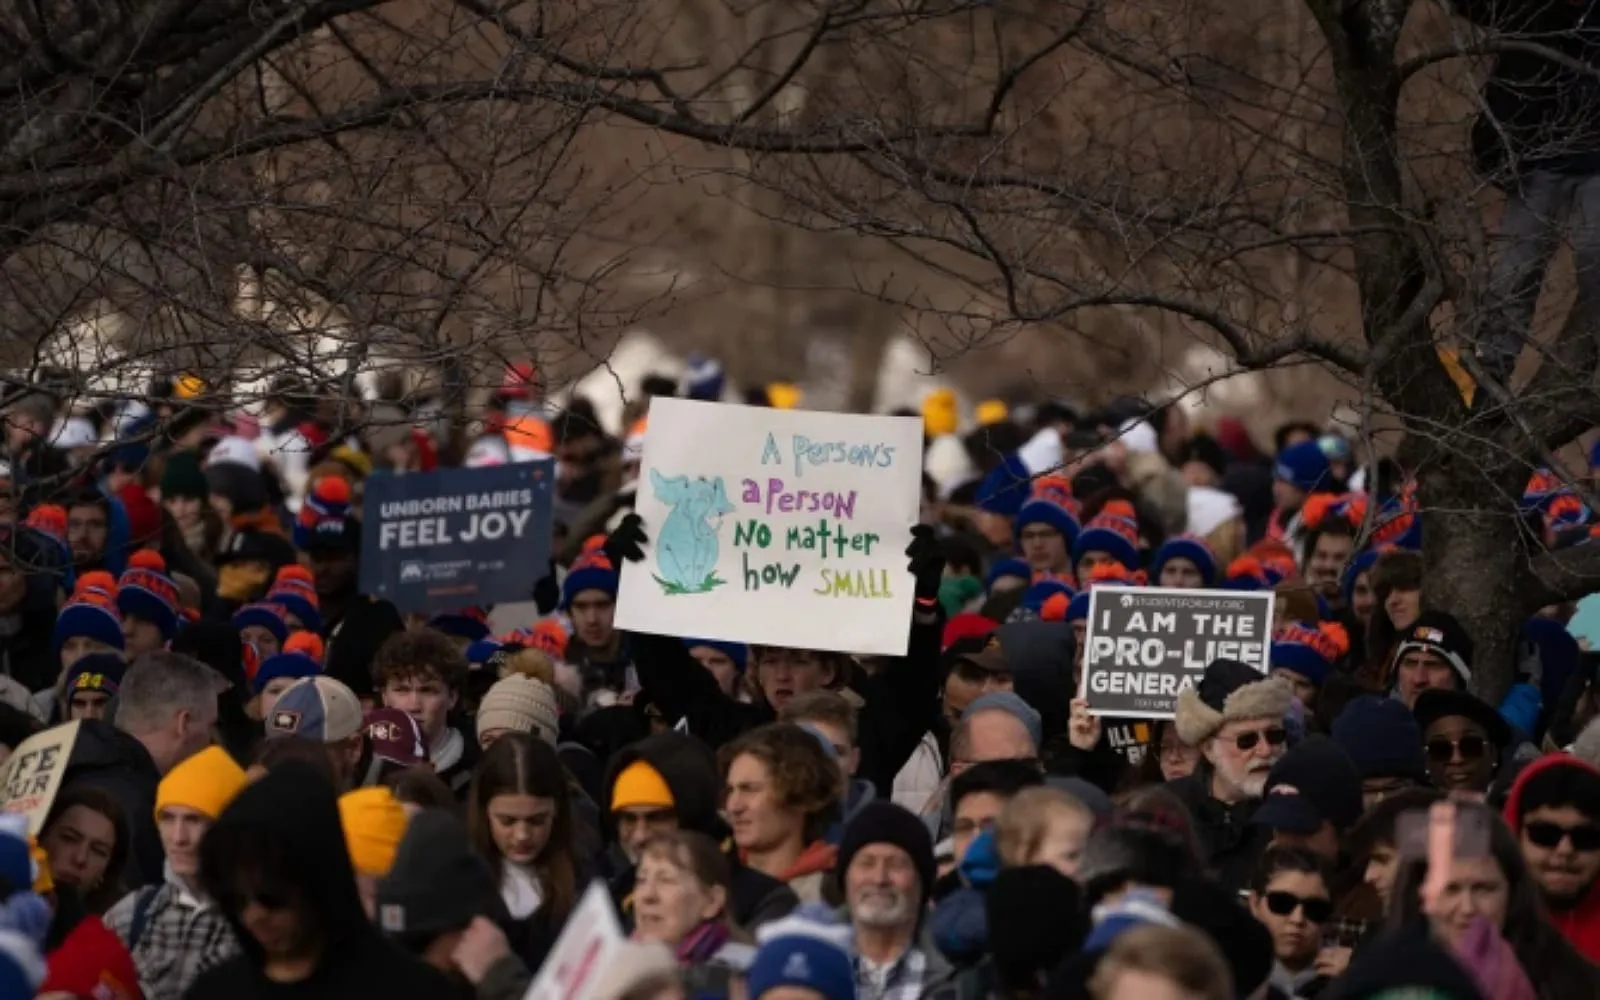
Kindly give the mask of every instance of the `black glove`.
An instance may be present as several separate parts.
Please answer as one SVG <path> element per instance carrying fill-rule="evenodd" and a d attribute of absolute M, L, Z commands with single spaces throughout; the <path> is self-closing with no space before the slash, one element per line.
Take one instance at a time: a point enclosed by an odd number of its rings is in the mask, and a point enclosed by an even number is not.
<path fill-rule="evenodd" d="M 614 568 L 620 569 L 623 561 L 638 562 L 644 559 L 643 546 L 648 540 L 643 527 L 642 517 L 635 513 L 629 513 L 607 538 L 602 550 Z"/>
<path fill-rule="evenodd" d="M 547 615 L 556 608 L 560 601 L 561 594 L 557 579 L 557 571 L 554 557 L 549 563 L 546 575 L 535 584 L 532 595 L 534 601 L 541 615 Z"/>
<path fill-rule="evenodd" d="M 909 561 L 909 570 L 915 579 L 915 596 L 918 600 L 929 601 L 937 599 L 945 565 L 945 560 L 932 527 L 924 524 L 918 524 L 912 528 L 912 540 L 905 551 Z"/>

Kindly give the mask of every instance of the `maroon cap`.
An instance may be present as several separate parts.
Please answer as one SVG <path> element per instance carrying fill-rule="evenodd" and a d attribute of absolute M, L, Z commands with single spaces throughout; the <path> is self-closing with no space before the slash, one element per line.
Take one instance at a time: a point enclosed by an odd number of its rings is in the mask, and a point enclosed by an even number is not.
<path fill-rule="evenodd" d="M 363 723 L 364 730 L 371 744 L 373 757 L 408 767 L 429 762 L 428 750 L 416 721 L 404 711 L 390 708 L 376 708 L 365 713 Z"/>

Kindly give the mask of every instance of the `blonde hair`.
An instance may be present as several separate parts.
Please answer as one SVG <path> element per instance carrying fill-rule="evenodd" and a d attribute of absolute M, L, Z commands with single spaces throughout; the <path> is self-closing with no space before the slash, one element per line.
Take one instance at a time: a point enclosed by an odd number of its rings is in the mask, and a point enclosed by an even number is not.
<path fill-rule="evenodd" d="M 506 658 L 500 670 L 500 679 L 512 675 L 521 675 L 541 681 L 555 689 L 555 667 L 549 656 L 541 650 L 532 648 L 523 648 Z"/>
<path fill-rule="evenodd" d="M 1023 789 L 1010 799 L 996 820 L 995 837 L 1003 867 L 1016 867 L 1031 864 L 1047 836 L 1052 822 L 1059 818 L 1080 818 L 1088 828 L 1095 821 L 1092 812 L 1079 800 L 1063 790 L 1046 786 Z"/>
<path fill-rule="evenodd" d="M 1216 945 L 1201 933 L 1191 929 L 1151 925 L 1135 928 L 1118 935 L 1098 965 L 1090 983 L 1090 993 L 1097 1000 L 1110 996 L 1118 978 L 1123 972 L 1136 971 L 1167 978 L 1185 994 L 1198 1000 L 1231 1000 L 1233 994 L 1232 973 Z"/>

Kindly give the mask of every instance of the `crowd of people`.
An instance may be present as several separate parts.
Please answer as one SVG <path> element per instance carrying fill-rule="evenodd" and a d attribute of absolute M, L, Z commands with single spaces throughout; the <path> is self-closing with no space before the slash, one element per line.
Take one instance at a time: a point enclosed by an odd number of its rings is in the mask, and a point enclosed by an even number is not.
<path fill-rule="evenodd" d="M 682 381 L 648 378 L 614 436 L 581 398 L 552 413 L 525 367 L 512 369 L 464 439 L 416 401 L 364 404 L 285 378 L 256 417 L 226 410 L 193 375 L 162 382 L 143 400 L 79 411 L 42 389 L 9 399 L 0 487 L 0 742 L 5 754 L 46 730 L 77 723 L 58 788 L 42 819 L 0 815 L 0 998 L 248 1000 L 255 997 L 522 998 L 596 886 L 626 935 L 575 996 L 595 1000 L 737 997 L 751 1000 L 1397 998 L 1576 1000 L 1600 995 L 1600 664 L 1565 628 L 1573 607 L 1549 607 L 1526 623 L 1516 665 L 1479 663 L 1464 627 L 1433 601 L 1418 548 L 1427 526 L 1404 469 L 1315 424 L 1286 423 L 1263 450 L 1240 421 L 1122 399 L 1090 412 L 1056 400 L 987 400 L 966 416 L 947 390 L 927 396 L 922 513 L 904 557 L 916 589 L 903 657 L 620 632 L 614 625 L 619 573 L 642 556 L 653 527 L 631 510 L 653 396 L 736 399 L 716 362 L 697 360 Z M 457 456 L 474 468 L 551 455 L 557 464 L 555 556 L 513 623 L 494 607 L 406 615 L 359 585 L 363 487 L 369 476 L 435 470 Z M 1092 712 L 1081 685 L 1090 591 L 1105 584 L 1275 592 L 1270 668 L 1218 658 L 1188 680 L 1171 718 L 1106 718 Z M 1528 484 L 1526 520 L 1552 546 L 1588 543 L 1591 512 L 1548 471 Z M 1516 681 L 1499 705 L 1475 696 L 1474 673 L 1500 667 Z M 743 395 L 745 404 L 796 408 L 801 392 L 780 384 Z M 1430 807 L 1455 802 L 1454 839 L 1430 844 Z"/>

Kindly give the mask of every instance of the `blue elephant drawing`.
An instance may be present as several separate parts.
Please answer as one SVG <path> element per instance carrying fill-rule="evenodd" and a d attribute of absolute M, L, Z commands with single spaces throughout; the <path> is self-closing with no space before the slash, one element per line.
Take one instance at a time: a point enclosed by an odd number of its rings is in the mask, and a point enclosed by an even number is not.
<path fill-rule="evenodd" d="M 667 593 L 703 593 L 724 582 L 714 576 L 719 554 L 719 532 L 722 516 L 735 510 L 727 497 L 722 479 L 690 478 L 682 475 L 666 477 L 651 469 L 651 482 L 655 497 L 671 508 L 659 531 L 656 542 L 657 580 Z"/>

